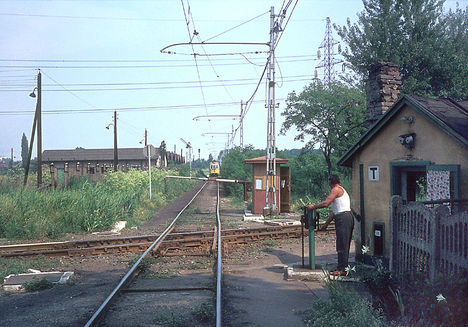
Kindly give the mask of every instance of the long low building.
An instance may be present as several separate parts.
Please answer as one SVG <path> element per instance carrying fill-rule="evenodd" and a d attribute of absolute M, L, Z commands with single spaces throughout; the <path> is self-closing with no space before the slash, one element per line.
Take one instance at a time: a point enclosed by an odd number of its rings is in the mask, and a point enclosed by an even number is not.
<path fill-rule="evenodd" d="M 56 169 L 64 169 L 67 163 L 69 168 L 82 169 L 86 169 L 92 171 L 102 170 L 103 171 L 107 168 L 113 167 L 114 161 L 114 148 L 100 149 L 93 149 L 75 148 L 77 149 L 59 150 L 44 150 L 42 156 L 42 162 L 49 165 L 53 164 Z M 126 169 L 133 168 L 146 169 L 148 166 L 148 157 L 147 159 L 145 148 L 118 148 L 118 163 L 119 169 Z M 158 167 L 166 167 L 168 162 L 172 161 L 176 163 L 182 163 L 186 160 L 183 156 L 167 151 L 165 160 L 161 161 L 161 157 L 159 148 L 152 148 L 155 150 L 151 152 L 151 165 Z"/>

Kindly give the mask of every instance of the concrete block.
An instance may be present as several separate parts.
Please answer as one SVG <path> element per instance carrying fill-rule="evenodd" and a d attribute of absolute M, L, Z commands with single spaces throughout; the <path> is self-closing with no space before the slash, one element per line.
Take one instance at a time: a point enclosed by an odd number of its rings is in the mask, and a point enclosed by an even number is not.
<path fill-rule="evenodd" d="M 117 221 L 114 225 L 112 229 L 111 228 L 111 232 L 117 232 L 117 233 L 119 232 L 126 227 L 126 223 L 128 222 L 124 221 Z"/>
<path fill-rule="evenodd" d="M 325 281 L 328 277 L 320 265 L 316 264 L 316 269 L 312 270 L 307 268 L 303 268 L 301 264 L 293 264 L 295 265 L 290 265 L 284 268 L 284 278 L 287 280 L 297 280 L 320 281 Z M 360 280 L 356 278 L 352 277 L 344 276 L 329 276 L 332 280 L 334 279 L 340 282 L 360 282 Z"/>
<path fill-rule="evenodd" d="M 272 220 L 265 220 L 264 223 L 265 225 L 278 226 L 293 226 L 295 225 L 300 226 L 301 224 L 302 223 L 298 220 L 290 219 L 276 219 Z"/>
<path fill-rule="evenodd" d="M 251 221 L 263 223 L 264 221 L 264 216 L 262 215 L 255 215 L 249 214 L 251 215 L 244 214 L 243 219 L 243 221 Z"/>
<path fill-rule="evenodd" d="M 52 283 L 59 284 L 65 284 L 69 279 L 73 277 L 74 273 L 73 271 L 63 272 L 54 271 L 50 272 L 41 272 L 36 270 L 32 270 L 36 272 L 31 273 L 17 274 L 12 274 L 4 278 L 4 282 L 3 287 L 4 291 L 15 292 L 24 292 L 25 290 L 24 283 L 33 281 L 35 279 L 40 280 L 45 279 Z"/>

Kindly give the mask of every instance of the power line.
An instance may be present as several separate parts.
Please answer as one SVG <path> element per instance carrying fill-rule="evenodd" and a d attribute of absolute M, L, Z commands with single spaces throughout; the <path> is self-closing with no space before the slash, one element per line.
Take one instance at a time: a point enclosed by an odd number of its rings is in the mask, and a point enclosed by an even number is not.
<path fill-rule="evenodd" d="M 175 82 L 165 81 L 159 81 L 157 82 L 132 82 L 110 83 L 61 83 L 62 86 L 119 86 L 142 85 L 158 85 L 179 84 L 191 84 L 198 83 L 198 81 L 179 81 Z M 231 82 L 252 81 L 257 81 L 257 78 L 243 78 L 241 79 L 222 80 L 221 82 Z M 311 75 L 292 75 L 290 76 L 284 76 L 285 79 L 290 78 L 296 78 L 307 77 Z M 219 83 L 219 80 L 206 80 L 202 83 Z M 43 83 L 42 86 L 51 86 L 57 84 L 49 84 Z M 17 84 L 18 87 L 23 86 L 30 86 L 23 84 Z M 30 80 L 33 82 L 35 81 L 32 79 Z"/>
<path fill-rule="evenodd" d="M 99 88 L 77 89 L 43 89 L 42 92 L 65 92 L 63 91 L 72 92 L 89 92 L 112 91 L 136 91 L 153 90 L 188 89 L 199 88 L 199 85 L 188 85 L 186 86 L 178 86 L 156 87 L 145 87 L 123 88 Z M 204 88 L 220 87 L 233 86 L 239 86 L 258 85 L 262 83 L 231 83 L 229 84 L 207 85 L 203 85 Z M 0 88 L 0 92 L 26 92 L 31 90 L 25 89 L 4 89 Z M 283 80 L 283 82 L 289 82 L 306 81 L 311 79 L 309 75 L 309 77 L 298 79 Z M 258 89 L 257 87 L 255 93 Z"/>
<path fill-rule="evenodd" d="M 42 114 L 64 114 L 87 113 L 101 113 L 117 111 L 121 112 L 132 111 L 148 111 L 171 110 L 176 110 L 197 109 L 201 107 L 238 106 L 238 102 L 223 102 L 219 103 L 195 104 L 178 105 L 160 106 L 133 107 L 107 108 L 100 108 L 62 109 L 56 109 L 42 110 Z M 8 111 L 0 111 L 0 115 L 28 115 L 35 112 L 34 110 L 13 110 Z M 284 100 L 283 98 L 278 100 Z M 262 102 L 260 101 L 254 101 L 257 102 Z"/>
<path fill-rule="evenodd" d="M 184 62 L 191 62 L 191 59 L 20 59 L 0 58 L 0 62 L 57 62 L 70 63 L 74 62 L 79 63 L 98 63 L 115 62 L 113 63 L 122 62 Z M 315 55 L 306 54 L 308 55 L 277 56 L 277 58 L 285 59 L 292 58 L 301 58 L 318 57 Z M 239 58 L 223 58 L 219 59 L 211 59 L 211 61 L 226 61 L 239 60 Z M 202 58 L 198 61 L 208 61 Z M 26 71 L 30 69 L 20 70 L 21 71 Z"/>
<path fill-rule="evenodd" d="M 154 18 L 142 18 L 120 17 L 116 17 L 94 16 L 82 16 L 60 15 L 54 15 L 36 14 L 14 13 L 0 13 L 0 16 L 18 16 L 29 17 L 52 18 L 56 18 L 77 19 L 100 20 L 105 20 L 128 21 L 144 21 L 167 22 L 172 22 L 181 21 L 181 19 L 173 19 L 169 18 L 165 19 L 161 18 L 156 19 Z"/>
<path fill-rule="evenodd" d="M 95 108 L 97 108 L 89 102 L 80 97 L 72 92 L 72 90 L 69 90 L 59 83 L 49 75 L 47 74 L 43 71 L 44 75 L 45 75 L 55 83 L 61 87 L 66 91 L 73 95 L 74 97 L 87 104 Z"/>
<path fill-rule="evenodd" d="M 254 18 L 248 20 L 233 27 L 223 32 L 219 33 L 214 36 L 207 39 L 201 42 L 203 43 L 211 40 L 217 37 L 227 33 L 237 28 L 254 20 L 260 17 L 261 17 L 269 12 L 270 11 L 268 11 L 253 17 Z"/>
<path fill-rule="evenodd" d="M 106 66 L 100 65 L 87 66 L 83 65 L 72 66 L 66 65 L 62 66 L 54 65 L 0 65 L 0 68 L 23 68 L 38 69 L 36 68 L 45 69 L 138 69 L 161 68 L 179 68 L 194 67 L 194 65 L 188 64 L 174 65 L 111 65 Z M 240 62 L 226 63 L 217 63 L 217 66 L 232 66 L 245 65 L 247 64 L 244 60 Z M 318 59 L 298 59 L 294 60 L 282 61 L 282 63 L 313 61 Z M 211 64 L 198 64 L 199 67 L 209 67 Z M 235 54 L 242 55 L 241 53 L 237 53 Z M 249 61 L 248 64 L 253 64 Z M 201 54 L 195 54 L 198 56 Z"/>

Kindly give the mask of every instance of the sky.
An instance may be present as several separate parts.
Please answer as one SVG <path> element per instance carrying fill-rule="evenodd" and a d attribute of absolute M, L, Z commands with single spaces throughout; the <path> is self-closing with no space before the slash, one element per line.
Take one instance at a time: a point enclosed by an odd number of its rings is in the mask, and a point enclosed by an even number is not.
<path fill-rule="evenodd" d="M 210 153 L 215 157 L 224 147 L 233 130 L 237 130 L 233 140 L 234 146 L 240 143 L 239 118 L 241 104 L 255 95 L 244 119 L 244 145 L 250 144 L 257 148 L 265 148 L 267 119 L 265 78 L 256 91 L 267 57 L 270 23 L 270 7 L 277 13 L 286 0 L 197 0 L 59 1 L 42 1 L 0 0 L 0 157 L 10 157 L 10 150 L 14 149 L 15 160 L 21 160 L 21 138 L 23 133 L 30 139 L 36 100 L 28 96 L 36 86 L 39 68 L 42 76 L 42 150 L 85 148 L 113 148 L 113 113 L 117 111 L 118 147 L 142 147 L 145 128 L 148 132 L 148 142 L 158 147 L 164 139 L 169 151 L 185 149 L 184 140 L 191 143 L 195 156 L 207 159 Z M 292 91 L 301 92 L 313 79 L 316 68 L 320 63 L 317 53 L 326 33 L 326 17 L 330 17 L 332 23 L 344 25 L 348 16 L 354 23 L 363 7 L 361 0 L 297 0 L 288 7 L 282 27 L 283 31 L 275 52 L 277 58 L 275 95 L 278 105 L 276 112 L 276 146 L 280 149 L 302 148 L 304 143 L 294 140 L 296 130 L 291 130 L 285 135 L 279 135 L 287 96 Z M 175 45 L 189 42 L 191 37 L 194 42 L 206 41 L 203 46 Z M 232 45 L 210 44 L 216 42 L 257 43 Z M 447 1 L 447 6 L 455 8 L 456 1 Z M 336 73 L 342 73 L 342 65 L 336 65 Z M 323 69 L 318 68 L 318 78 L 323 77 Z M 160 51 L 169 46 L 170 54 Z M 338 42 L 339 38 L 333 31 L 333 36 Z M 201 54 L 194 59 L 193 52 Z"/>

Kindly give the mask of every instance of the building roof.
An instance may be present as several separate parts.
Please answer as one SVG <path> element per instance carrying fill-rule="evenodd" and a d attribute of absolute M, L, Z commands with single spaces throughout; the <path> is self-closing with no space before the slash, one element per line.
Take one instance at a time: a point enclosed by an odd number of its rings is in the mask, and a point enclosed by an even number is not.
<path fill-rule="evenodd" d="M 262 156 L 256 158 L 246 159 L 245 158 L 244 163 L 249 164 L 259 164 L 263 163 L 266 164 L 266 156 Z M 286 159 L 276 158 L 276 163 L 279 164 L 287 163 L 290 160 Z"/>
<path fill-rule="evenodd" d="M 112 161 L 114 157 L 114 152 L 113 148 L 107 149 L 90 149 L 76 148 L 78 149 L 64 150 L 47 150 L 43 151 L 42 158 L 43 162 L 66 161 Z M 118 148 L 118 160 L 144 160 L 146 158 L 143 152 L 145 148 L 141 147 L 142 148 Z M 155 155 L 151 157 L 156 159 L 159 155 L 159 148 L 156 148 Z"/>
<path fill-rule="evenodd" d="M 384 127 L 388 121 L 402 109 L 406 104 L 424 116 L 443 131 L 454 138 L 461 143 L 468 147 L 468 101 L 464 101 L 458 102 L 449 98 L 433 99 L 416 96 L 403 95 L 395 103 L 376 123 L 367 130 L 364 134 L 338 161 L 338 165 L 351 167 L 352 163 L 352 158 L 356 152 L 366 145 L 380 129 Z"/>

